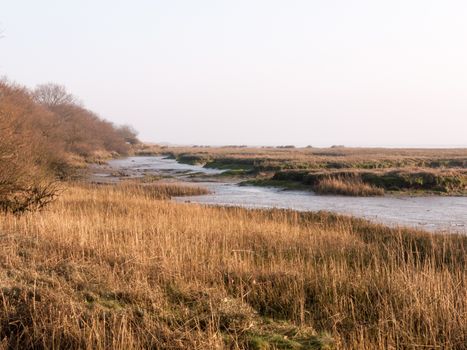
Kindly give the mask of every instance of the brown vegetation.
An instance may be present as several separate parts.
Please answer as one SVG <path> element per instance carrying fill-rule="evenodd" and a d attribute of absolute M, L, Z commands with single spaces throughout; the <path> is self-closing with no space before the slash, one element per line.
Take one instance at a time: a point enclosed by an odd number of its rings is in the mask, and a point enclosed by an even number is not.
<path fill-rule="evenodd" d="M 164 349 L 275 349 L 322 349 L 332 347 L 340 349 L 423 348 L 464 349 L 467 341 L 467 236 L 431 234 L 405 229 L 392 229 L 360 220 L 320 213 L 316 214 L 277 210 L 253 210 L 181 204 L 155 199 L 141 188 L 128 185 L 121 186 L 71 186 L 46 211 L 29 213 L 19 217 L 0 213 L 0 342 L 8 348 L 127 349 L 157 348 Z"/>
<path fill-rule="evenodd" d="M 154 145 L 149 145 L 138 148 L 136 154 L 164 154 L 172 157 L 182 162 L 202 164 L 208 166 L 224 168 L 242 168 L 246 170 L 263 171 L 275 171 L 291 169 L 379 169 L 420 167 L 421 168 L 467 168 L 467 148 L 449 149 L 408 149 L 366 148 L 286 148 L 264 147 L 202 147 L 162 147 Z"/>
<path fill-rule="evenodd" d="M 333 194 L 355 196 L 379 196 L 384 195 L 384 189 L 364 183 L 360 178 L 356 177 L 350 178 L 324 178 L 317 183 L 313 188 L 313 191 L 319 194 Z"/>
<path fill-rule="evenodd" d="M 182 163 L 197 164 L 212 168 L 225 169 L 223 176 L 241 176 L 250 178 L 245 184 L 278 186 L 286 188 L 308 188 L 321 193 L 335 193 L 353 195 L 379 195 L 383 191 L 405 193 L 422 193 L 456 195 L 467 195 L 467 149 L 393 149 L 371 148 L 346 148 L 342 147 L 326 148 L 305 148 L 263 147 L 259 148 L 237 147 L 163 147 L 142 145 L 136 149 L 136 154 L 162 154 L 173 158 Z M 319 187 L 318 182 L 323 183 Z"/>
<path fill-rule="evenodd" d="M 115 192 L 122 193 L 127 196 L 136 196 L 151 199 L 169 199 L 173 197 L 204 195 L 210 193 L 206 188 L 190 184 L 173 182 L 161 182 L 161 181 L 146 183 L 140 180 L 134 180 L 120 182 L 117 186 L 110 184 L 107 185 L 107 189 L 108 193 L 113 193 Z M 89 188 L 93 188 L 92 184 Z"/>
<path fill-rule="evenodd" d="M 0 209 L 18 213 L 41 208 L 55 197 L 57 190 L 56 180 L 69 176 L 77 160 L 93 160 L 97 154 L 127 154 L 130 143 L 136 142 L 135 133 L 127 126 L 118 128 L 103 120 L 77 103 L 74 97 L 67 93 L 63 87 L 51 84 L 42 85 L 32 92 L 24 88 L 5 81 L 0 81 Z"/>
<path fill-rule="evenodd" d="M 135 131 L 128 126 L 116 127 L 111 123 L 100 118 L 94 113 L 86 109 L 71 95 L 66 90 L 63 86 L 52 84 L 44 84 L 37 87 L 33 92 L 32 97 L 38 104 L 46 108 L 53 116 L 53 128 L 57 138 L 62 144 L 65 150 L 71 153 L 77 154 L 83 157 L 92 157 L 93 153 L 100 151 L 114 152 L 120 154 L 127 154 L 130 148 L 128 144 L 137 142 Z"/>

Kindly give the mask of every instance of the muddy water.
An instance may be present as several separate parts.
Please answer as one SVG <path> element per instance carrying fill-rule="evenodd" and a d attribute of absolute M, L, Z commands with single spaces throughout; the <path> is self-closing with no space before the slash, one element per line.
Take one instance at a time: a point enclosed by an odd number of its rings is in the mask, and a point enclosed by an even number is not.
<path fill-rule="evenodd" d="M 283 190 L 265 187 L 241 186 L 233 182 L 224 182 L 200 180 L 196 175 L 215 175 L 221 173 L 221 170 L 207 169 L 200 166 L 181 164 L 171 159 L 165 159 L 161 157 L 132 157 L 109 162 L 109 167 L 114 171 L 126 172 L 126 176 L 140 176 L 146 174 L 169 176 L 190 181 L 198 181 L 202 185 L 210 189 L 212 194 L 200 196 L 178 198 L 174 199 L 181 202 L 193 202 L 206 204 L 238 206 L 257 208 L 285 208 L 303 211 L 315 211 L 324 210 L 344 214 L 348 214 L 395 226 L 411 226 L 433 231 L 458 232 L 467 234 L 467 197 L 457 197 L 419 196 L 415 197 L 401 196 L 370 197 L 326 196 L 316 195 L 312 192 Z"/>

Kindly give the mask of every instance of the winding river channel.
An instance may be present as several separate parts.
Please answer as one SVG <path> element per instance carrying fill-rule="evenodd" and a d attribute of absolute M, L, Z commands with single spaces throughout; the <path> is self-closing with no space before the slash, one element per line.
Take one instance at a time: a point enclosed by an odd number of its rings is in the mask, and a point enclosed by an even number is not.
<path fill-rule="evenodd" d="M 317 195 L 312 192 L 302 191 L 283 190 L 269 187 L 241 186 L 235 181 L 227 181 L 218 176 L 223 170 L 204 168 L 200 166 L 181 164 L 174 160 L 161 157 L 131 157 L 110 161 L 106 172 L 94 173 L 94 177 L 112 181 L 113 173 L 119 173 L 131 177 L 154 175 L 174 178 L 183 181 L 197 182 L 200 186 L 207 187 L 212 193 L 207 195 L 175 198 L 176 201 L 216 205 L 239 206 L 253 208 L 283 208 L 304 211 L 317 211 L 322 210 L 361 217 L 394 226 L 408 226 L 421 228 L 430 231 L 460 233 L 467 234 L 467 197 L 429 196 L 415 196 L 353 197 L 329 195 Z"/>

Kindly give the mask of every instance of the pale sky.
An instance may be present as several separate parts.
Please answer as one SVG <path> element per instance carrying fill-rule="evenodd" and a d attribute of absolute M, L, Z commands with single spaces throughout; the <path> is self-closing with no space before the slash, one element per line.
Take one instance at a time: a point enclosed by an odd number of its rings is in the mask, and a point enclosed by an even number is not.
<path fill-rule="evenodd" d="M 46 82 L 56 82 L 64 85 L 90 108 L 109 121 L 134 125 L 144 141 L 190 144 L 308 145 L 321 146 L 336 144 L 360 146 L 379 145 L 402 146 L 467 146 L 467 1 L 463 0 L 207 0 L 92 0 L 0 0 L 0 27 L 4 34 L 0 42 L 0 75 L 30 87 Z"/>

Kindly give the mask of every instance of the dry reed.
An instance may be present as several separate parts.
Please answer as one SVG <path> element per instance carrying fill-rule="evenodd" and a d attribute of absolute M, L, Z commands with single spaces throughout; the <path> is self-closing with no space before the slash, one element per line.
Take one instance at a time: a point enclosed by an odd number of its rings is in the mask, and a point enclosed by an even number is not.
<path fill-rule="evenodd" d="M 134 187 L 122 188 L 107 186 L 72 186 L 46 211 L 18 216 L 0 214 L 0 343 L 4 348 L 137 349 L 149 348 L 174 349 L 288 349 L 314 349 L 334 347 L 341 349 L 422 348 L 464 349 L 467 342 L 467 279 L 466 258 L 467 237 L 426 233 L 401 229 L 391 229 L 364 221 L 322 213 L 302 213 L 278 210 L 250 210 L 174 203 L 166 200 L 157 200 Z"/>
<path fill-rule="evenodd" d="M 351 178 L 326 178 L 319 181 L 317 185 L 313 186 L 313 190 L 317 193 L 322 194 L 333 194 L 353 196 L 380 196 L 384 195 L 384 189 L 368 184 L 364 183 L 361 179 L 355 177 Z"/>

